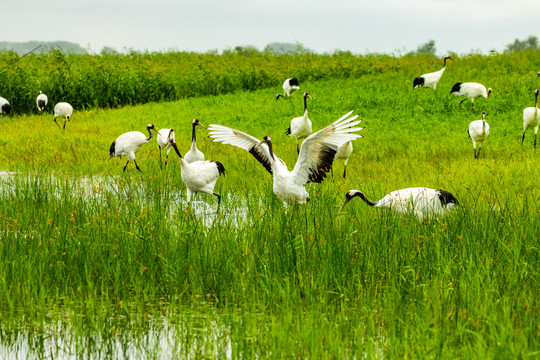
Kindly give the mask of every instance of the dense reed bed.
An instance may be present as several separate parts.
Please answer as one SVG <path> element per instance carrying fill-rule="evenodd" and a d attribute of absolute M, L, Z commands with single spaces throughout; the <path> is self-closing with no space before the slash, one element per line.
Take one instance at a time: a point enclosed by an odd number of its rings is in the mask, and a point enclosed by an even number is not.
<path fill-rule="evenodd" d="M 136 156 L 143 174 L 130 167 L 122 174 L 123 160 L 107 160 L 109 146 L 121 132 L 143 130 L 150 121 L 158 127 L 174 127 L 181 151 L 189 149 L 192 119 L 231 126 L 257 136 L 272 135 L 276 153 L 292 168 L 296 158 L 295 141 L 284 134 L 291 118 L 302 114 L 301 96 L 275 102 L 282 80 L 266 89 L 192 98 L 174 102 L 75 112 L 65 131 L 58 130 L 49 114 L 7 117 L 0 138 L 0 296 L 0 354 L 30 354 L 56 357 L 78 352 L 97 358 L 131 357 L 238 358 L 533 358 L 538 356 L 540 323 L 539 282 L 539 162 L 530 131 L 521 147 L 522 109 L 533 105 L 540 60 L 526 54 L 474 56 L 451 62 L 436 91 L 429 89 L 411 90 L 414 76 L 440 68 L 440 61 L 420 59 L 421 69 L 409 58 L 387 60 L 402 63 L 397 69 L 348 79 L 305 80 L 300 87 L 312 95 L 308 113 L 317 130 L 352 109 L 363 118 L 364 138 L 355 141 L 346 179 L 341 178 L 342 162 L 334 162 L 335 174 L 321 183 L 306 186 L 312 200 L 305 206 L 286 207 L 272 194 L 271 176 L 245 151 L 210 142 L 200 130 L 197 143 L 208 159 L 220 160 L 228 171 L 215 189 L 224 196 L 219 214 L 215 197 L 202 195 L 188 207 L 176 157 L 172 153 L 167 170 L 160 171 L 156 141 L 144 146 Z M 414 186 L 426 186 L 451 191 L 463 205 L 446 217 L 421 223 L 412 215 L 399 216 L 369 207 L 359 200 L 350 202 L 341 214 L 336 213 L 348 189 L 361 189 L 374 200 L 393 190 Z M 494 89 L 492 99 L 478 99 L 475 112 L 448 92 L 456 81 L 478 81 Z M 492 131 L 477 163 L 466 131 L 469 121 L 480 119 L 484 109 Z M 294 58 L 290 66 L 302 67 Z"/>

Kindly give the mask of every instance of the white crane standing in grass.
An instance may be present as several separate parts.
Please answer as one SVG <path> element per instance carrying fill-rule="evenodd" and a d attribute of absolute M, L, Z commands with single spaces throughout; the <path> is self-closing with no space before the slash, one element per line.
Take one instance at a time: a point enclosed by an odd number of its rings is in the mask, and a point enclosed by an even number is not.
<path fill-rule="evenodd" d="M 148 138 L 141 132 L 137 131 L 133 131 L 125 133 L 119 136 L 112 144 L 110 148 L 110 154 L 109 158 L 119 157 L 126 156 L 128 159 L 123 169 L 124 173 L 130 160 L 133 160 L 137 169 L 142 173 L 142 172 L 135 160 L 135 154 L 140 150 L 141 146 L 151 141 L 152 137 L 152 130 L 159 132 L 152 123 L 147 125 L 147 130 L 149 134 Z"/>
<path fill-rule="evenodd" d="M 69 103 L 65 102 L 60 102 L 55 105 L 54 110 L 54 122 L 58 125 L 56 126 L 60 127 L 56 120 L 59 117 L 63 117 L 65 118 L 63 126 L 64 131 L 65 130 L 66 122 L 71 119 L 70 118 L 73 112 L 73 108 Z"/>
<path fill-rule="evenodd" d="M 538 97 L 540 93 L 540 90 L 536 89 L 535 92 L 535 107 L 528 107 L 523 110 L 523 125 L 524 129 L 522 139 L 522 146 L 523 144 L 526 130 L 529 128 L 534 128 L 535 133 L 534 134 L 534 147 L 536 150 L 537 135 L 540 123 L 540 114 L 538 106 Z M 540 77 L 540 72 L 539 75 Z"/>
<path fill-rule="evenodd" d="M 310 198 L 304 186 L 309 182 L 321 183 L 331 169 L 334 157 L 339 147 L 348 141 L 363 137 L 355 133 L 364 129 L 355 126 L 362 121 L 357 119 L 358 115 L 351 116 L 351 111 L 328 126 L 311 135 L 302 143 L 297 161 L 293 170 L 289 171 L 285 163 L 274 155 L 270 136 L 265 136 L 260 140 L 240 131 L 225 126 L 213 124 L 209 126 L 209 137 L 215 141 L 239 147 L 251 153 L 273 176 L 273 192 L 286 203 L 292 202 L 304 205 Z"/>
<path fill-rule="evenodd" d="M 299 153 L 299 140 L 303 139 L 307 137 L 311 134 L 312 130 L 312 124 L 309 118 L 308 119 L 307 99 L 312 99 L 310 95 L 306 91 L 303 96 L 304 100 L 304 115 L 300 117 L 293 118 L 289 127 L 286 131 L 286 134 L 292 137 L 295 137 L 296 141 L 297 153 Z"/>
<path fill-rule="evenodd" d="M 290 97 L 298 90 L 300 89 L 299 84 L 297 78 L 287 78 L 283 84 L 283 88 L 284 92 L 285 93 L 281 94 L 280 93 L 276 95 L 276 100 L 277 100 L 281 97 L 286 97 L 284 96 Z"/>
<path fill-rule="evenodd" d="M 472 140 L 473 145 L 474 149 L 474 156 L 476 160 L 478 160 L 482 145 L 482 144 L 487 138 L 489 134 L 489 124 L 485 122 L 486 113 L 484 110 L 482 113 L 482 120 L 476 120 L 471 122 L 469 126 L 468 132 L 469 136 Z M 476 146 L 479 142 L 479 148 L 477 153 L 476 151 Z"/>
<path fill-rule="evenodd" d="M 378 208 L 386 208 L 401 214 L 406 213 L 414 213 L 420 222 L 427 218 L 440 216 L 452 209 L 456 205 L 460 204 L 453 194 L 444 190 L 438 190 L 422 187 L 414 187 L 394 191 L 388 194 L 378 201 L 374 202 L 369 200 L 361 190 L 349 190 L 346 194 L 346 198 L 339 210 L 340 213 L 346 204 L 355 197 L 359 197 L 370 206 Z"/>
<path fill-rule="evenodd" d="M 353 149 L 352 140 L 351 140 L 339 147 L 335 155 L 334 159 L 337 159 L 344 160 L 344 167 L 343 178 L 346 178 L 346 170 L 348 161 L 353 151 Z"/>
<path fill-rule="evenodd" d="M 48 102 L 48 99 L 46 95 L 40 91 L 39 90 L 39 94 L 36 99 L 36 105 L 41 116 L 43 111 Z"/>
<path fill-rule="evenodd" d="M 474 100 L 479 97 L 483 97 L 487 99 L 490 95 L 492 91 L 491 87 L 486 91 L 485 86 L 481 84 L 472 82 L 468 82 L 466 83 L 456 83 L 452 88 L 450 94 L 458 96 L 465 96 L 466 98 L 461 101 L 460 106 L 466 99 L 470 99 L 472 105 L 471 106 L 472 110 L 474 110 Z"/>
<path fill-rule="evenodd" d="M 221 199 L 221 196 L 213 191 L 215 186 L 220 176 L 225 173 L 225 168 L 220 162 L 214 161 L 197 161 L 189 163 L 183 158 L 174 140 L 171 138 L 170 143 L 175 150 L 180 159 L 181 169 L 181 178 L 186 186 L 187 198 L 188 203 L 190 202 L 193 193 L 201 192 L 213 195 L 218 198 L 218 210 Z"/>
<path fill-rule="evenodd" d="M 204 161 L 204 154 L 197 148 L 196 141 L 196 127 L 199 126 L 205 128 L 205 126 L 201 124 L 199 120 L 195 118 L 192 122 L 192 142 L 190 150 L 185 154 L 184 158 L 186 162 L 191 163 L 197 161 Z"/>
<path fill-rule="evenodd" d="M 156 139 L 158 144 L 160 155 L 160 168 L 162 168 L 162 157 L 161 153 L 163 148 L 167 149 L 165 161 L 165 165 L 167 165 L 168 160 L 168 156 L 171 148 L 172 147 L 170 141 L 172 138 L 174 141 L 174 130 L 173 128 L 167 129 L 169 128 L 165 128 L 160 130 L 157 132 L 157 139 Z"/>
<path fill-rule="evenodd" d="M 11 106 L 8 100 L 2 97 L 0 97 L 0 116 L 4 115 L 2 114 L 10 115 L 11 111 Z"/>
<path fill-rule="evenodd" d="M 442 69 L 436 72 L 428 73 L 415 78 L 413 82 L 413 89 L 423 87 L 430 87 L 435 90 L 437 84 L 445 71 L 446 67 L 446 60 L 454 60 L 449 56 L 445 56 L 443 64 L 444 64 Z"/>

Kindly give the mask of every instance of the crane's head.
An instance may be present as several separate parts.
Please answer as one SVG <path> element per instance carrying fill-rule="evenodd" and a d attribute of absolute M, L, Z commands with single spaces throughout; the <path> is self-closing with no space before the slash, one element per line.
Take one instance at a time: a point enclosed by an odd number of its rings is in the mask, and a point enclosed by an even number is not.
<path fill-rule="evenodd" d="M 199 119 L 194 119 L 192 123 L 192 124 L 195 128 L 195 126 L 200 126 L 204 128 L 207 128 L 201 123 L 200 123 Z"/>
<path fill-rule="evenodd" d="M 354 198 L 354 197 L 359 196 L 361 197 L 365 195 L 360 191 L 358 190 L 348 190 L 346 194 L 344 203 L 343 203 L 338 211 L 338 213 L 340 213 L 348 202 Z"/>
<path fill-rule="evenodd" d="M 266 143 L 268 146 L 271 158 L 275 161 L 274 155 L 273 153 L 272 144 L 270 136 L 266 135 L 265 135 L 261 141 L 256 145 L 255 144 L 255 149 L 259 148 L 263 143 Z"/>
<path fill-rule="evenodd" d="M 148 131 L 153 130 L 157 133 L 158 131 L 158 129 L 154 126 L 155 125 L 151 123 L 147 125 L 147 129 Z"/>
<path fill-rule="evenodd" d="M 535 90 L 535 94 L 537 97 L 540 93 L 540 90 L 538 89 Z"/>
<path fill-rule="evenodd" d="M 307 98 L 312 99 L 312 98 L 306 91 L 304 94 L 304 98 Z"/>

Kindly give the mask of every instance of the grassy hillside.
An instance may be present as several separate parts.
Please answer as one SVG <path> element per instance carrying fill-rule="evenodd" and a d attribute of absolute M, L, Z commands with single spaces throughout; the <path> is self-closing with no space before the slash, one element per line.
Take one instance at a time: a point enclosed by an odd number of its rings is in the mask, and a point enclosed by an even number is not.
<path fill-rule="evenodd" d="M 215 213 L 217 202 L 213 196 L 201 195 L 188 207 L 175 153 L 171 153 L 169 169 L 160 171 L 156 141 L 144 146 L 136 156 L 143 175 L 131 166 L 122 174 L 125 159 L 108 159 L 109 144 L 122 132 L 144 129 L 151 122 L 159 128 L 174 127 L 180 149 L 185 153 L 190 145 L 191 119 L 230 126 L 257 136 L 272 135 L 275 153 L 292 168 L 296 159 L 295 140 L 284 135 L 290 119 L 303 113 L 301 96 L 275 101 L 283 77 L 268 88 L 116 109 L 76 110 L 65 131 L 57 129 L 50 114 L 13 116 L 1 119 L 4 131 L 0 133 L 0 170 L 9 170 L 0 179 L 0 291 L 1 343 L 14 349 L 23 341 L 17 334 L 22 332 L 37 351 L 48 349 L 47 336 L 61 339 L 66 348 L 112 358 L 119 348 L 150 356 L 261 358 L 353 358 L 534 358 L 540 346 L 538 336 L 540 315 L 538 235 L 540 231 L 539 161 L 530 129 L 521 147 L 522 109 L 534 105 L 534 90 L 540 86 L 536 74 L 540 66 L 534 53 L 486 57 L 474 56 L 451 62 L 436 91 L 411 88 L 414 76 L 441 68 L 440 61 L 410 58 L 396 59 L 374 58 L 370 66 L 393 70 L 301 82 L 301 90 L 313 95 L 307 109 L 316 131 L 352 109 L 363 119 L 363 139 L 356 140 L 346 179 L 341 178 L 343 163 L 334 163 L 335 174 L 322 183 L 306 185 L 312 200 L 305 206 L 284 207 L 272 192 L 271 177 L 246 151 L 208 141 L 204 129 L 199 129 L 198 146 L 208 158 L 221 161 L 227 170 L 215 189 L 223 196 L 220 214 Z M 420 224 L 413 216 L 400 216 L 371 208 L 356 198 L 338 216 L 337 211 L 348 189 L 361 189 L 374 200 L 395 189 L 420 186 L 446 189 L 456 195 L 462 206 L 445 218 Z M 454 82 L 478 81 L 493 89 L 492 99 L 478 99 L 474 110 L 449 93 Z M 465 132 L 470 121 L 480 119 L 484 109 L 492 131 L 477 162 L 473 157 L 472 145 Z M 290 69 L 306 66 L 291 60 Z"/>

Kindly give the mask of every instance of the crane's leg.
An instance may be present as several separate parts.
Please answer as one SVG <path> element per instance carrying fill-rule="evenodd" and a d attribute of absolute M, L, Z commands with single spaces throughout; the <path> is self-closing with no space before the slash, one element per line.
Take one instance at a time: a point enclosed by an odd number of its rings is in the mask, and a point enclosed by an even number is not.
<path fill-rule="evenodd" d="M 66 121 L 65 119 L 63 126 L 63 130 L 65 130 L 66 122 Z"/>
<path fill-rule="evenodd" d="M 481 151 L 481 146 L 483 145 L 480 144 L 477 155 L 477 159 L 478 159 Z"/>
<path fill-rule="evenodd" d="M 219 212 L 220 207 L 221 197 L 219 194 L 215 193 L 212 194 L 218 198 L 218 204 L 217 211 L 215 212 Z"/>
<path fill-rule="evenodd" d="M 161 150 L 161 146 L 158 145 L 160 157 L 160 169 L 162 169 L 162 157 Z"/>
<path fill-rule="evenodd" d="M 463 102 L 467 100 L 468 99 L 463 99 L 460 103 L 461 106 Z"/>
<path fill-rule="evenodd" d="M 524 130 L 522 137 L 522 141 L 521 145 L 523 145 L 524 140 L 525 136 L 525 132 Z"/>
<path fill-rule="evenodd" d="M 347 164 L 349 159 L 347 159 L 346 161 L 345 159 L 344 166 L 343 178 L 346 178 L 346 172 Z"/>
<path fill-rule="evenodd" d="M 536 127 L 535 131 L 534 146 L 535 151 L 536 149 L 537 137 L 538 127 Z"/>
<path fill-rule="evenodd" d="M 127 167 L 129 162 L 129 157 L 128 160 L 125 165 L 123 169 L 123 171 L 124 173 Z"/>
<path fill-rule="evenodd" d="M 296 140 L 297 154 L 299 154 L 299 142 L 297 138 Z"/>
<path fill-rule="evenodd" d="M 54 121 L 59 128 L 60 128 L 59 123 L 58 125 L 57 121 L 55 116 Z"/>
<path fill-rule="evenodd" d="M 137 164 L 135 159 L 134 158 L 134 162 L 137 169 L 138 170 L 142 173 L 142 172 L 138 165 Z"/>

